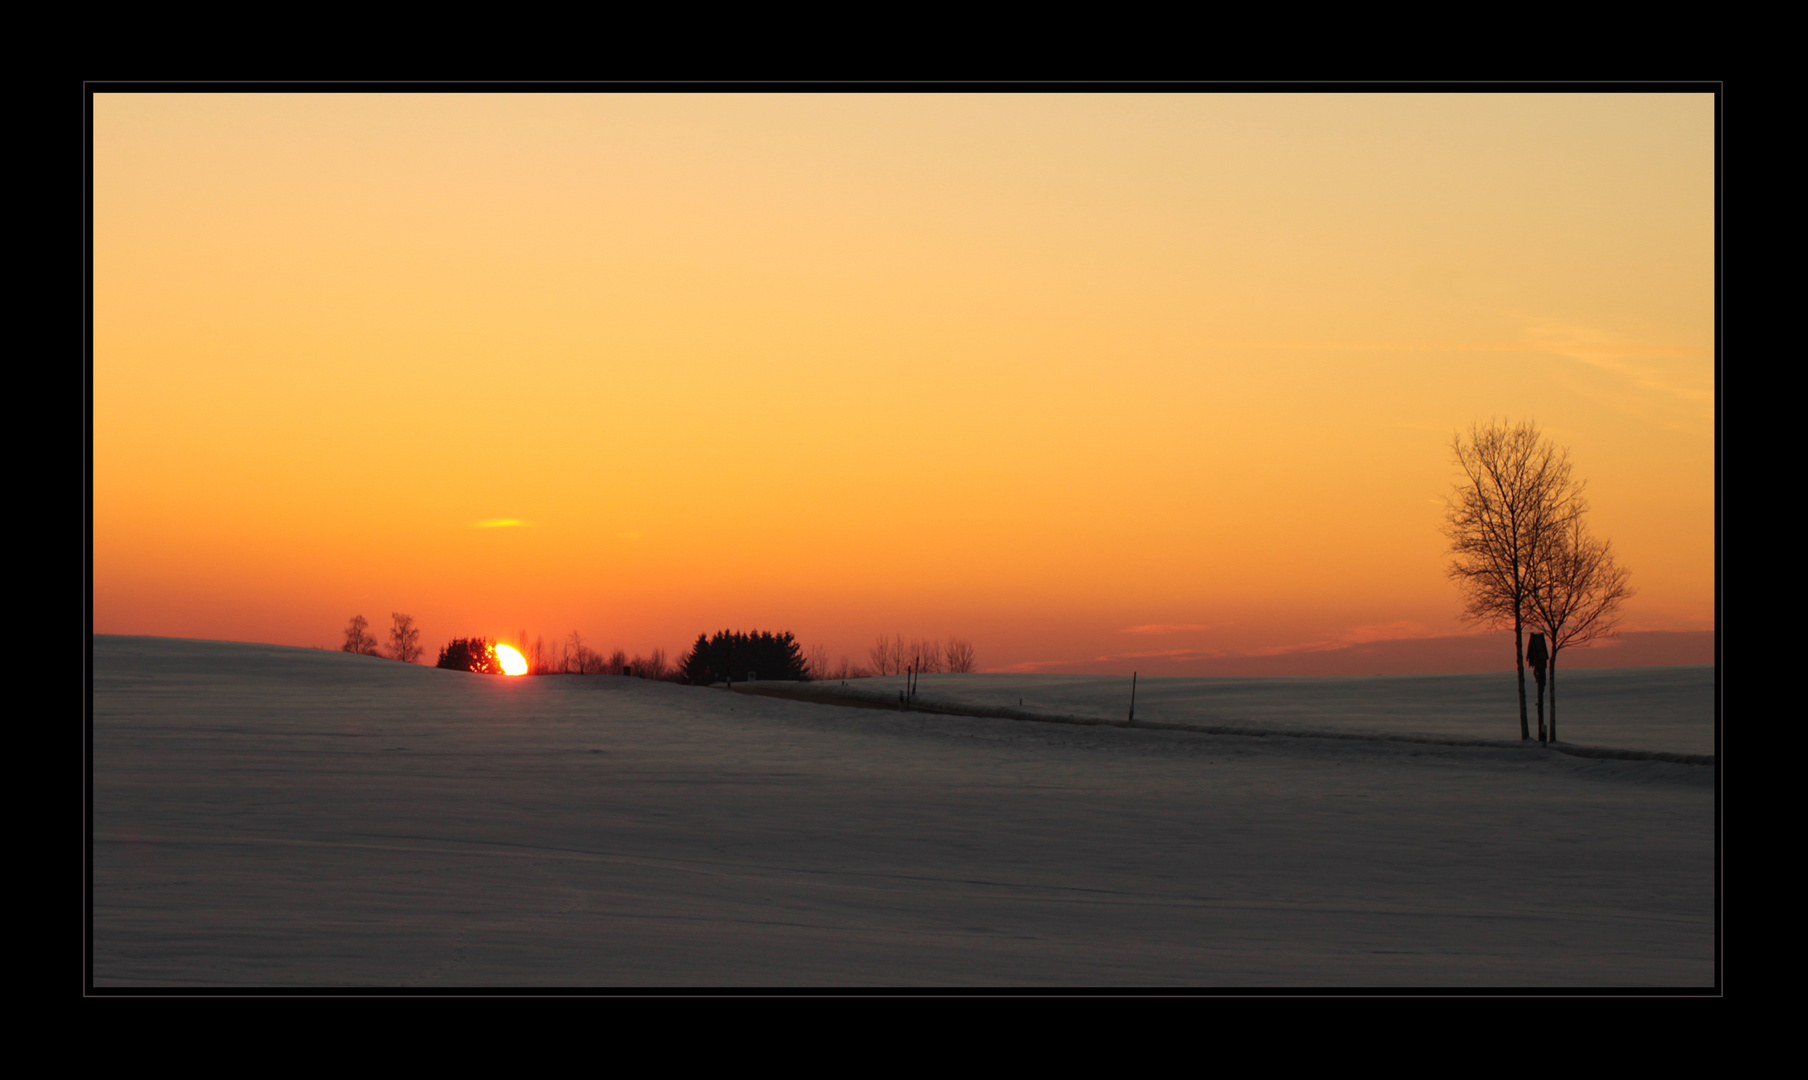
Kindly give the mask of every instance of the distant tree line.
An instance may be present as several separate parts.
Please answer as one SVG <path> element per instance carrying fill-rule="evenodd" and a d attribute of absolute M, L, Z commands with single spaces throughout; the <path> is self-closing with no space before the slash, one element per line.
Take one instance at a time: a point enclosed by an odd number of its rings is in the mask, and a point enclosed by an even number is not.
<path fill-rule="evenodd" d="M 529 664 L 529 674 L 602 674 L 671 680 L 679 678 L 679 671 L 661 648 L 631 656 L 619 648 L 606 657 L 586 646 L 581 633 L 573 631 L 563 643 L 550 648 L 543 637 L 528 638 L 526 631 L 519 632 L 517 647 Z M 387 643 L 380 643 L 370 632 L 368 620 L 360 614 L 352 616 L 345 629 L 342 652 L 388 658 L 407 663 L 419 662 L 424 652 L 413 616 L 394 611 Z M 486 673 L 501 673 L 494 654 L 497 642 L 483 636 L 454 638 L 440 650 L 436 667 Z"/>
<path fill-rule="evenodd" d="M 631 656 L 619 647 L 606 656 L 588 646 L 580 632 L 574 631 L 554 649 L 537 635 L 528 646 L 526 632 L 522 631 L 520 636 L 523 643 L 521 650 L 528 661 L 530 675 L 570 674 L 627 676 L 658 680 L 671 680 L 677 677 L 677 670 L 667 659 L 663 649 L 654 649 L 645 654 L 637 653 Z"/>
<path fill-rule="evenodd" d="M 857 665 L 844 655 L 832 665 L 826 646 L 815 645 L 806 656 L 792 633 L 720 631 L 711 635 L 701 633 L 692 648 L 673 662 L 659 649 L 631 656 L 619 648 L 606 656 L 587 646 L 580 632 L 573 632 L 555 648 L 536 636 L 529 646 L 525 630 L 519 636 L 532 674 L 601 674 L 683 682 L 699 685 L 746 680 L 750 672 L 761 679 L 804 681 L 859 678 L 912 671 L 917 673 L 968 672 L 975 670 L 975 648 L 964 638 L 905 640 L 902 635 L 882 636 L 871 651 L 872 666 Z"/>
<path fill-rule="evenodd" d="M 790 632 L 732 632 L 724 630 L 712 636 L 701 634 L 679 666 L 683 681 L 695 685 L 740 681 L 751 678 L 802 681 L 811 678 L 808 666 L 794 637 Z"/>
<path fill-rule="evenodd" d="M 946 645 L 936 639 L 905 639 L 901 634 L 888 637 L 881 635 L 869 652 L 870 666 L 856 663 L 843 654 L 836 663 L 831 663 L 827 648 L 819 644 L 811 648 L 805 661 L 806 678 L 814 680 L 841 680 L 907 673 L 967 673 L 975 670 L 976 652 L 971 641 L 956 637 L 948 639 Z"/>
<path fill-rule="evenodd" d="M 971 642 L 961 638 L 950 638 L 945 649 L 939 640 L 913 639 L 907 644 L 900 634 L 887 639 L 882 634 L 869 652 L 873 673 L 880 675 L 902 674 L 906 672 L 927 673 L 968 673 L 974 671 L 975 651 Z"/>
<path fill-rule="evenodd" d="M 718 631 L 714 636 L 701 634 L 690 650 L 673 663 L 661 648 L 631 655 L 618 647 L 606 656 L 588 646 L 579 631 L 551 645 L 540 635 L 531 639 L 524 629 L 518 633 L 515 646 L 528 662 L 530 675 L 577 674 L 623 676 L 701 684 L 745 680 L 751 672 L 760 678 L 798 681 L 860 678 L 904 673 L 973 672 L 975 649 L 965 638 L 905 640 L 902 635 L 882 636 L 869 652 L 871 667 L 857 665 L 844 655 L 832 666 L 826 646 L 816 645 L 806 658 L 792 633 Z M 361 655 L 380 656 L 416 664 L 423 654 L 413 617 L 394 611 L 387 644 L 379 644 L 363 615 L 354 615 L 347 624 L 342 651 Z M 502 672 L 495 656 L 496 641 L 483 636 L 454 638 L 440 650 L 436 667 L 495 674 Z"/>

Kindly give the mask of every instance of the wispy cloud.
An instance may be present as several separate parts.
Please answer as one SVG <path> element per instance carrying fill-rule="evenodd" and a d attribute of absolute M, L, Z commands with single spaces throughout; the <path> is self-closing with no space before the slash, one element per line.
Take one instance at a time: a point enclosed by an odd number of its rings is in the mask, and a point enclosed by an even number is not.
<path fill-rule="evenodd" d="M 1198 649 L 1175 649 L 1155 651 L 1122 653 L 1097 657 L 1098 661 L 1105 661 L 1129 659 L 1164 659 L 1227 655 L 1221 650 Z"/>
<path fill-rule="evenodd" d="M 1710 387 L 1685 385 L 1668 376 L 1661 368 L 1664 360 L 1688 359 L 1707 360 L 1708 355 L 1704 349 L 1646 345 L 1630 341 L 1608 332 L 1584 326 L 1561 324 L 1534 324 L 1523 330 L 1526 341 L 1535 350 L 1569 358 L 1616 376 L 1636 389 L 1693 405 L 1712 407 L 1713 393 Z"/>
<path fill-rule="evenodd" d="M 1221 340 L 1210 343 L 1216 347 L 1284 351 L 1409 354 L 1414 353 L 1484 353 L 1507 354 L 1546 353 L 1573 359 L 1617 376 L 1636 389 L 1693 405 L 1713 407 L 1713 390 L 1699 385 L 1687 385 L 1662 372 L 1663 360 L 1705 360 L 1712 354 L 1705 348 L 1637 343 L 1611 333 L 1583 326 L 1530 321 L 1517 341 L 1462 341 Z"/>
<path fill-rule="evenodd" d="M 483 528 L 493 528 L 526 527 L 531 526 L 532 522 L 509 518 L 485 520 L 475 523 L 474 527 Z"/>
<path fill-rule="evenodd" d="M 1336 650 L 1375 642 L 1411 640 L 1449 636 L 1448 630 L 1434 630 L 1414 621 L 1399 621 L 1390 623 L 1358 626 L 1311 640 L 1250 648 L 1187 648 L 1151 651 L 1126 652 L 1099 656 L 1088 662 L 1113 662 L 1137 660 L 1221 660 L 1248 657 L 1261 657 Z M 1076 661 L 1034 661 L 998 670 L 1030 672 L 1072 663 Z M 1178 629 L 1204 629 L 1230 624 L 1156 624 L 1149 632 L 1163 632 L 1171 626 Z M 1124 632 L 1138 632 L 1144 629 L 1133 627 Z"/>
<path fill-rule="evenodd" d="M 1286 351 L 1386 353 L 1522 353 L 1528 350 L 1524 342 L 1502 341 L 1383 341 L 1231 340 L 1209 342 L 1215 347 Z"/>
<path fill-rule="evenodd" d="M 1163 634 L 1193 631 L 1202 631 L 1214 629 L 1230 624 L 1224 623 L 1216 624 L 1148 624 L 1126 627 L 1120 632 L 1138 634 Z"/>
<path fill-rule="evenodd" d="M 1373 624 L 1349 628 L 1333 635 L 1309 641 L 1244 650 L 1228 655 L 1255 656 L 1269 656 L 1305 652 L 1326 651 L 1382 641 L 1409 640 L 1432 637 L 1447 636 L 1447 632 L 1433 631 L 1418 622 L 1404 621 L 1385 624 Z"/>
<path fill-rule="evenodd" d="M 1339 636 L 1342 644 L 1360 644 L 1384 640 L 1405 640 L 1430 637 L 1445 636 L 1449 631 L 1435 631 L 1416 621 L 1398 621 L 1393 623 L 1365 625 L 1347 629 Z"/>
<path fill-rule="evenodd" d="M 1055 667 L 1069 666 L 1077 662 L 1072 660 L 1041 660 L 1037 661 L 1025 661 L 989 670 L 1001 673 L 1033 673 L 1046 668 Z"/>

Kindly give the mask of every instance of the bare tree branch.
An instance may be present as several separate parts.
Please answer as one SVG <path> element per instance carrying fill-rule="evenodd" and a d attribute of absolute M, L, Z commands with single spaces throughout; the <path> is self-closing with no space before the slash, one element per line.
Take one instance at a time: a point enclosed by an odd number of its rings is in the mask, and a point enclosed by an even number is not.
<path fill-rule="evenodd" d="M 1568 518 L 1539 556 L 1531 598 L 1530 620 L 1548 637 L 1551 709 L 1550 728 L 1552 741 L 1556 738 L 1555 672 L 1559 651 L 1615 635 L 1623 601 L 1633 595 L 1627 569 L 1616 564 L 1610 541 L 1598 540 L 1588 534 L 1580 508 Z"/>

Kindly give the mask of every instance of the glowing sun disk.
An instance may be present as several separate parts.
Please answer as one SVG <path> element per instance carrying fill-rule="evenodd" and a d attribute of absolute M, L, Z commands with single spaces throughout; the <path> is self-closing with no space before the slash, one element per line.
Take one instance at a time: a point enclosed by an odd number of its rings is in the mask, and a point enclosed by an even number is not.
<path fill-rule="evenodd" d="M 497 643 L 495 647 L 495 654 L 502 668 L 505 675 L 512 676 L 525 675 L 528 669 L 527 662 L 520 652 L 513 647 L 505 644 Z"/>

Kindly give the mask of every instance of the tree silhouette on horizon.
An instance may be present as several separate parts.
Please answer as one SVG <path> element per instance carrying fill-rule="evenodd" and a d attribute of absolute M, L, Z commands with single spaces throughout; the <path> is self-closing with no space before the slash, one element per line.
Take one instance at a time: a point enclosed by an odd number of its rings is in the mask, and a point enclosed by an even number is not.
<path fill-rule="evenodd" d="M 421 656 L 422 650 L 419 644 L 420 631 L 415 626 L 412 616 L 397 612 L 392 612 L 392 627 L 390 633 L 390 650 L 392 658 L 404 663 L 414 663 Z"/>
<path fill-rule="evenodd" d="M 682 680 L 695 686 L 746 678 L 749 673 L 755 673 L 762 679 L 806 681 L 810 678 L 805 660 L 793 634 L 752 631 L 746 633 L 723 630 L 712 636 L 701 634 L 680 664 Z"/>
<path fill-rule="evenodd" d="M 441 651 L 436 668 L 488 674 L 502 674 L 502 669 L 496 657 L 493 643 L 482 637 L 452 639 Z"/>
<path fill-rule="evenodd" d="M 1466 438 L 1459 432 L 1451 442 L 1452 455 L 1462 474 L 1447 502 L 1444 532 L 1450 543 L 1448 575 L 1460 588 L 1465 602 L 1463 618 L 1491 626 L 1510 626 L 1513 630 L 1518 686 L 1518 709 L 1522 740 L 1530 740 L 1525 683 L 1525 629 L 1538 565 L 1563 526 L 1575 512 L 1580 488 L 1572 479 L 1568 452 L 1549 441 L 1532 421 L 1510 424 L 1498 422 L 1472 424 Z"/>
<path fill-rule="evenodd" d="M 368 631 L 368 622 L 363 615 L 354 615 L 349 621 L 345 631 L 345 640 L 342 646 L 342 651 L 362 655 L 379 656 L 378 642 Z"/>

